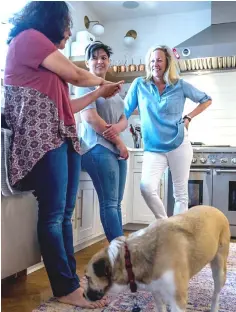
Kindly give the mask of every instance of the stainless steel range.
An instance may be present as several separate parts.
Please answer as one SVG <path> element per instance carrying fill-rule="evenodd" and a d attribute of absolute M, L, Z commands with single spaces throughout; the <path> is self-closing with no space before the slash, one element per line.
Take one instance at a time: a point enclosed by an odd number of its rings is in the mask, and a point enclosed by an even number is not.
<path fill-rule="evenodd" d="M 231 235 L 236 238 L 236 147 L 222 146 L 193 146 L 194 153 L 193 156 L 188 188 L 189 192 L 189 209 L 193 206 L 203 204 L 215 206 L 221 210 L 228 218 L 231 228 Z M 173 214 L 174 201 L 171 175 L 169 175 L 168 190 L 168 197 L 167 212 L 169 216 Z"/>

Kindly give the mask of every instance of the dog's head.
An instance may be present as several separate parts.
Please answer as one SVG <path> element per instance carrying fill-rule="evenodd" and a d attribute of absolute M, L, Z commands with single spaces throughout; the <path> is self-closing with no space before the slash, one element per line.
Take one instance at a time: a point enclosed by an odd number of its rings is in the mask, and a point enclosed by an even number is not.
<path fill-rule="evenodd" d="M 90 261 L 89 262 L 86 269 L 85 274 L 87 278 L 87 289 L 85 289 L 85 295 L 89 300 L 94 301 L 99 300 L 104 296 L 106 292 L 110 287 L 112 283 L 111 277 L 112 273 L 112 269 L 108 254 L 106 249 L 103 249 L 103 250 L 94 255 Z"/>

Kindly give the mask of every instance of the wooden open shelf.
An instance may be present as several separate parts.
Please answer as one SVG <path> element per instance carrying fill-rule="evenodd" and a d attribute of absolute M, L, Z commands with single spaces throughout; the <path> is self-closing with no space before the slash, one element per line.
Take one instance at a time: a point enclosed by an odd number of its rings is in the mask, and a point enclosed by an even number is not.
<path fill-rule="evenodd" d="M 117 73 L 115 72 L 111 69 L 110 68 L 106 76 L 106 79 L 113 82 L 117 82 L 123 80 L 126 82 L 124 83 L 131 83 L 135 78 L 145 76 L 145 71 L 126 72 L 121 72 Z M 84 69 L 87 69 L 85 65 L 85 61 L 83 59 L 82 61 L 80 57 L 70 57 L 70 60 L 77 66 Z"/>

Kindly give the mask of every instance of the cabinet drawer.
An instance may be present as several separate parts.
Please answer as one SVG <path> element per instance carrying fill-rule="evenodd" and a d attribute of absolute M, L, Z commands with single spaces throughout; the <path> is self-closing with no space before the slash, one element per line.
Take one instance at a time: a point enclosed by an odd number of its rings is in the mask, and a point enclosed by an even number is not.
<path fill-rule="evenodd" d="M 134 155 L 134 163 L 133 168 L 136 169 L 142 168 L 143 159 L 143 155 Z"/>

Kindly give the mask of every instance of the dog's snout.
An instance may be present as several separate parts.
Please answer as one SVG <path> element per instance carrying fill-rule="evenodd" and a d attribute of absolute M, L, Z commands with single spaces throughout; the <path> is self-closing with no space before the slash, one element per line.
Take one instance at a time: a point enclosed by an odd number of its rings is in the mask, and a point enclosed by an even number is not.
<path fill-rule="evenodd" d="M 96 301 L 102 299 L 104 295 L 105 294 L 101 291 L 97 291 L 92 289 L 88 289 L 87 294 L 86 294 L 88 299 L 92 301 Z"/>

